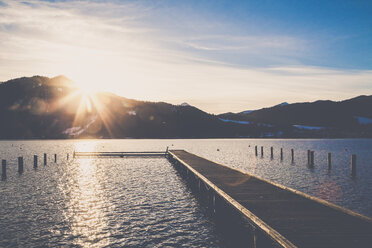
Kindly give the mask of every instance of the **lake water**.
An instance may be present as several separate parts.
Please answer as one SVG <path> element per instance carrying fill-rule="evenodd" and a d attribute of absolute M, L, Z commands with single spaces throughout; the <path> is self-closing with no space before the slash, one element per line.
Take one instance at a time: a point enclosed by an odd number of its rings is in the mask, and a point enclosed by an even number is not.
<path fill-rule="evenodd" d="M 141 159 L 78 159 L 67 161 L 65 154 L 69 153 L 71 159 L 73 151 L 164 151 L 168 145 L 172 149 L 183 149 L 220 163 L 243 170 L 281 184 L 332 202 L 371 217 L 372 214 L 372 139 L 317 140 L 217 139 L 215 140 L 108 140 L 0 141 L 0 158 L 8 160 L 7 179 L 0 182 L 0 247 L 59 246 L 96 247 L 226 247 L 225 239 L 218 232 L 213 221 L 206 216 L 204 210 L 170 164 L 163 158 Z M 357 154 L 357 177 L 350 176 L 350 154 Z M 315 164 L 312 168 L 307 165 L 307 149 L 315 150 Z M 19 176 L 17 172 L 17 156 L 24 156 L 24 173 Z M 327 152 L 332 152 L 332 170 L 327 170 Z M 37 170 L 33 170 L 33 155 L 39 155 L 39 165 Z M 48 166 L 42 165 L 42 156 L 44 152 L 49 154 Z M 290 162 L 290 151 L 293 147 L 295 151 L 295 164 Z M 259 145 L 259 157 L 255 156 L 254 145 Z M 270 158 L 270 146 L 274 146 L 274 158 Z M 279 149 L 283 147 L 284 159 L 280 160 Z M 58 153 L 58 160 L 55 164 L 51 156 Z M 260 146 L 264 146 L 264 157 L 260 156 Z"/>

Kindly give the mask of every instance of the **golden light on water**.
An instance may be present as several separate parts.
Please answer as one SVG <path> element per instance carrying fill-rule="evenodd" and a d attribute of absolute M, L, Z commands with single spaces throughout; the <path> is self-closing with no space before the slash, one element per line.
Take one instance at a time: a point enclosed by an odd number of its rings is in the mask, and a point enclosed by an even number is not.
<path fill-rule="evenodd" d="M 101 247 L 109 244 L 106 238 L 108 234 L 104 231 L 108 225 L 104 210 L 108 210 L 110 205 L 105 196 L 102 186 L 102 179 L 98 178 L 99 170 L 95 160 L 87 159 L 79 159 L 70 164 L 71 179 L 66 190 L 69 196 L 67 207 L 65 211 L 65 215 L 70 224 L 71 234 L 75 237 L 74 241 L 76 245 L 83 247 Z M 77 142 L 75 145 L 75 150 L 94 151 L 97 144 L 95 141 L 86 141 L 84 142 Z"/>
<path fill-rule="evenodd" d="M 326 181 L 319 185 L 319 186 L 315 194 L 318 197 L 322 199 L 324 199 L 331 202 L 336 202 L 341 200 L 343 196 L 343 191 L 340 185 L 335 181 L 329 180 L 330 181 Z"/>

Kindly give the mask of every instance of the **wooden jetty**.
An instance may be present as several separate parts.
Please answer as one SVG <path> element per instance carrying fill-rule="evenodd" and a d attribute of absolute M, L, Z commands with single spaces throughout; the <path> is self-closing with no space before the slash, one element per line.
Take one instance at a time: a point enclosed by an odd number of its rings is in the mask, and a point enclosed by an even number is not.
<path fill-rule="evenodd" d="M 140 152 L 74 152 L 73 157 L 76 158 L 86 158 L 105 157 L 116 157 L 120 158 L 129 157 L 162 157 L 164 158 L 166 156 L 167 152 L 149 151 L 144 151 Z"/>
<path fill-rule="evenodd" d="M 273 247 L 372 247 L 372 219 L 352 211 L 320 199 L 252 175 L 242 171 L 225 166 L 187 152 L 183 150 L 171 150 L 168 155 L 168 159 L 177 167 L 192 175 L 194 182 L 205 186 L 213 194 L 213 204 L 217 204 L 214 197 L 222 199 L 219 204 L 226 204 L 232 207 L 248 220 L 253 229 L 263 237 L 270 240 Z M 260 238 L 255 238 L 252 247 L 267 247 L 267 243 L 260 246 Z"/>

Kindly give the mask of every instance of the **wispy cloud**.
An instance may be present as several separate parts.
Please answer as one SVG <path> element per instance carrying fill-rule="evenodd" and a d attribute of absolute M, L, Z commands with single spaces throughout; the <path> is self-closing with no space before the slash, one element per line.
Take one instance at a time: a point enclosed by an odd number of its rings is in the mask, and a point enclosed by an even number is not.
<path fill-rule="evenodd" d="M 361 94 L 372 94 L 372 71 L 352 70 L 339 70 L 301 65 L 297 57 L 312 53 L 313 46 L 305 38 L 286 35 L 262 34 L 243 34 L 238 31 L 228 32 L 228 23 L 211 23 L 206 19 L 196 14 L 189 16 L 153 3 L 150 7 L 139 3 L 70 1 L 50 2 L 33 0 L 29 1 L 15 1 L 3 0 L 0 6 L 0 81 L 20 76 L 30 76 L 36 74 L 51 76 L 63 74 L 89 87 L 112 91 L 120 95 L 133 98 L 178 103 L 186 101 L 210 112 L 237 111 L 277 104 L 282 101 L 304 101 L 320 99 L 332 99 L 337 100 Z"/>
<path fill-rule="evenodd" d="M 265 35 L 267 36 L 259 35 L 243 36 L 221 35 L 212 35 L 208 36 L 195 37 L 193 38 L 184 37 L 184 45 L 203 50 L 220 51 L 227 50 L 238 50 L 244 52 L 257 53 L 255 54 L 267 53 L 267 49 L 273 50 L 278 49 L 278 52 L 283 53 L 287 53 L 290 51 L 296 52 L 305 50 L 307 45 L 305 40 L 301 40 L 293 37 L 283 36 Z"/>

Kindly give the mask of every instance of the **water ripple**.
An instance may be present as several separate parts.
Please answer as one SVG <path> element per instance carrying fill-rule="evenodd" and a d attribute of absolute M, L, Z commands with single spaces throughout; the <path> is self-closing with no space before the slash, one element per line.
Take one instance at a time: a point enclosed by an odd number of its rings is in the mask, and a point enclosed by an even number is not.
<path fill-rule="evenodd" d="M 0 214 L 2 218 L 0 225 L 0 247 L 54 247 L 58 246 L 83 247 L 219 247 L 219 238 L 215 234 L 212 226 L 198 207 L 194 198 L 175 172 L 171 165 L 164 159 L 81 159 L 70 161 L 63 160 L 55 164 L 49 161 L 47 166 L 40 165 L 35 172 L 29 167 L 30 163 L 25 162 L 25 173 L 19 177 L 11 176 L 5 181 L 0 182 Z M 14 167 L 9 167 L 8 174 L 14 175 Z M 30 146 L 29 157 L 34 152 Z M 24 151 L 28 146 L 24 144 Z M 48 150 L 46 146 L 41 150 Z"/>

